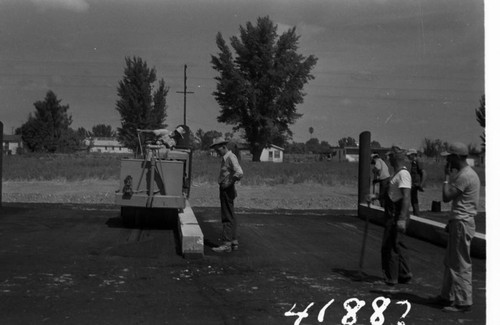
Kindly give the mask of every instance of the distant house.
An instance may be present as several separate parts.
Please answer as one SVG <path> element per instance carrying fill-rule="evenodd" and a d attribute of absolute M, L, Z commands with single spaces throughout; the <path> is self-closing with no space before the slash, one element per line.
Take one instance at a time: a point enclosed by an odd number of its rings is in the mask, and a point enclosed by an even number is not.
<path fill-rule="evenodd" d="M 274 145 L 271 144 L 263 149 L 260 159 L 261 162 L 274 162 L 279 163 L 283 162 L 283 158 L 284 148 Z"/>
<path fill-rule="evenodd" d="M 357 162 L 359 161 L 359 147 L 346 147 L 342 148 L 338 147 L 331 147 L 331 153 L 332 157 L 336 157 L 336 160 L 340 161 Z M 378 153 L 382 159 L 385 159 L 386 153 L 390 151 L 390 148 L 373 148 L 370 153 Z"/>
<path fill-rule="evenodd" d="M 359 160 L 359 147 L 345 147 L 344 150 L 345 155 L 345 159 L 349 162 L 358 162 Z"/>
<path fill-rule="evenodd" d="M 20 135 L 3 135 L 3 139 L 2 148 L 4 154 L 8 155 L 12 155 L 17 154 L 19 150 L 22 150 L 23 146 L 23 144 L 22 139 Z"/>
<path fill-rule="evenodd" d="M 89 148 L 89 152 L 106 153 L 114 153 L 133 154 L 133 151 L 131 149 L 127 148 L 117 140 L 113 138 L 96 137 L 96 138 L 85 139 L 85 143 Z"/>
<path fill-rule="evenodd" d="M 260 159 L 261 162 L 283 162 L 284 148 L 271 144 L 264 148 L 261 154 Z M 237 145 L 239 153 L 240 159 L 243 161 L 251 161 L 253 157 L 250 151 L 250 148 L 248 144 L 242 144 L 238 143 Z"/>

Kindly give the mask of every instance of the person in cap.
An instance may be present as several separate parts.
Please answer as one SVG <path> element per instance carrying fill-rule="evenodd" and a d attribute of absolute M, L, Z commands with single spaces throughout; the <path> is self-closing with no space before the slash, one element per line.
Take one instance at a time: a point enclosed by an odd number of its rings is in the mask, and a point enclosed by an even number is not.
<path fill-rule="evenodd" d="M 238 238 L 238 225 L 236 216 L 234 210 L 234 200 L 237 196 L 235 185 L 235 183 L 243 178 L 243 171 L 235 154 L 227 147 L 228 141 L 222 138 L 215 138 L 210 148 L 215 150 L 220 157 L 222 157 L 218 181 L 219 185 L 219 192 L 221 208 L 222 234 L 222 239 L 223 243 L 219 246 L 212 249 L 216 252 L 230 252 L 238 249 L 239 245 Z"/>
<path fill-rule="evenodd" d="M 179 138 L 183 139 L 183 136 L 186 132 L 182 126 L 178 126 L 173 132 L 165 128 L 161 129 L 138 129 L 137 132 L 151 133 L 155 135 L 157 144 L 163 144 L 166 148 L 171 148 L 175 147 Z"/>
<path fill-rule="evenodd" d="M 371 159 L 372 157 L 371 164 L 373 165 L 372 172 L 374 176 L 373 185 L 379 184 L 379 189 L 378 194 L 379 192 L 378 200 L 381 207 L 384 207 L 389 183 L 390 175 L 389 169 L 386 163 L 380 157 L 378 153 L 371 154 Z M 375 189 L 373 192 L 375 193 Z"/>
<path fill-rule="evenodd" d="M 387 154 L 388 160 L 394 171 L 389 180 L 389 185 L 384 209 L 385 213 L 384 228 L 381 251 L 382 267 L 385 283 L 390 286 L 409 283 L 413 276 L 409 264 L 409 259 L 407 253 L 407 247 L 404 241 L 405 233 L 409 219 L 411 176 L 405 165 L 406 159 L 405 152 L 399 148 L 393 147 L 391 151 Z M 377 199 L 377 195 L 368 195 L 366 200 L 372 200 Z"/>
<path fill-rule="evenodd" d="M 423 163 L 418 157 L 417 150 L 413 149 L 408 149 L 407 155 L 410 161 L 410 174 L 412 179 L 411 198 L 411 204 L 414 216 L 419 216 L 419 205 L 418 192 L 423 190 L 424 185 L 427 178 L 427 173 L 423 167 Z"/>
<path fill-rule="evenodd" d="M 457 141 L 449 145 L 448 149 L 440 155 L 447 157 L 444 173 L 444 180 L 442 188 L 442 198 L 444 202 L 451 202 L 451 208 L 446 229 L 448 233 L 448 241 L 444 260 L 445 264 L 441 293 L 434 299 L 443 306 L 443 311 L 454 312 L 461 312 L 470 311 L 472 304 L 472 261 L 470 255 L 471 241 L 475 233 L 475 218 L 478 208 L 480 193 L 480 180 L 477 174 L 467 163 L 468 149 L 466 145 Z"/>

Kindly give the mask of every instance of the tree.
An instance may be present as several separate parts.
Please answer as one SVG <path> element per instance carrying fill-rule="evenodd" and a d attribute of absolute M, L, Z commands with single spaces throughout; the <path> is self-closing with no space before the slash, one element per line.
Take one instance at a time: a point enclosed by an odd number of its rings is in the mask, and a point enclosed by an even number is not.
<path fill-rule="evenodd" d="M 373 140 L 372 142 L 371 140 L 370 147 L 373 149 L 377 149 L 381 148 L 381 144 L 377 141 Z"/>
<path fill-rule="evenodd" d="M 86 138 L 90 135 L 90 131 L 89 133 L 84 127 L 79 127 L 76 132 L 79 138 L 83 139 L 82 140 Z"/>
<path fill-rule="evenodd" d="M 306 151 L 305 144 L 303 143 L 291 142 L 293 143 L 286 143 L 285 147 L 284 145 L 285 151 L 286 153 L 295 154 L 304 154 Z"/>
<path fill-rule="evenodd" d="M 484 129 L 486 124 L 485 119 L 486 115 L 485 106 L 485 95 L 483 95 L 480 100 L 480 105 L 476 110 L 476 119 L 480 125 L 483 129 L 483 133 L 480 137 L 482 141 L 482 148 L 484 151 L 485 147 L 485 133 Z"/>
<path fill-rule="evenodd" d="M 49 90 L 46 94 L 45 99 L 34 103 L 35 109 L 34 115 L 30 113 L 28 117 L 28 121 L 21 126 L 19 133 L 22 134 L 22 138 L 28 149 L 34 152 L 61 152 L 75 150 L 75 138 L 76 134 L 70 127 L 73 118 L 67 112 L 70 105 L 61 105 L 61 101 L 53 91 Z"/>
<path fill-rule="evenodd" d="M 137 134 L 137 129 L 156 129 L 166 127 L 165 120 L 167 116 L 166 109 L 166 99 L 169 89 L 165 84 L 163 79 L 159 80 L 156 90 L 153 88 L 156 81 L 156 69 L 148 67 L 146 62 L 137 57 L 130 58 L 126 56 L 125 61 L 126 65 L 123 78 L 120 82 L 117 90 L 119 98 L 116 104 L 116 108 L 120 114 L 121 118 L 121 127 L 117 127 L 118 135 L 118 139 L 127 147 L 138 153 L 139 144 Z"/>
<path fill-rule="evenodd" d="M 423 145 L 423 153 L 428 157 L 437 157 L 439 156 L 441 152 L 445 151 L 448 147 L 448 143 L 444 142 L 439 139 L 431 140 L 433 139 L 424 138 Z"/>
<path fill-rule="evenodd" d="M 116 135 L 111 126 L 112 125 L 98 124 L 92 127 L 92 136 L 97 137 L 115 137 Z"/>
<path fill-rule="evenodd" d="M 297 53 L 299 37 L 296 33 L 296 28 L 291 28 L 278 37 L 277 26 L 267 17 L 258 17 L 256 27 L 249 22 L 244 27 L 240 25 L 240 38 L 234 36 L 230 38 L 230 43 L 235 53 L 235 58 L 219 31 L 216 37 L 216 44 L 220 52 L 217 56 L 212 55 L 211 63 L 213 67 L 220 74 L 216 77 L 217 87 L 213 94 L 216 100 L 221 107 L 220 114 L 217 118 L 219 122 L 234 125 L 233 130 L 244 130 L 243 138 L 249 143 L 253 161 L 260 161 L 261 152 L 268 143 L 283 145 L 292 134 L 289 128 L 301 115 L 296 112 L 296 105 L 302 103 L 305 94 L 302 90 L 305 84 L 314 77 L 309 73 L 317 62 L 317 58 L 311 55 L 307 57 Z"/>
<path fill-rule="evenodd" d="M 213 144 L 213 141 L 215 138 L 222 137 L 222 133 L 217 131 L 212 130 L 210 131 L 204 132 L 201 137 L 201 150 L 209 150 L 211 145 Z"/>
<path fill-rule="evenodd" d="M 357 143 L 355 139 L 351 137 L 344 137 L 339 140 L 338 141 L 339 147 L 343 148 L 346 147 L 357 147 Z"/>
<path fill-rule="evenodd" d="M 306 147 L 308 152 L 317 153 L 318 153 L 321 151 L 320 147 L 320 143 L 318 139 L 316 138 L 311 138 L 305 143 L 305 147 Z"/>
<path fill-rule="evenodd" d="M 331 151 L 331 147 L 329 143 L 326 141 L 321 141 L 320 146 L 320 152 L 322 153 L 329 152 Z"/>

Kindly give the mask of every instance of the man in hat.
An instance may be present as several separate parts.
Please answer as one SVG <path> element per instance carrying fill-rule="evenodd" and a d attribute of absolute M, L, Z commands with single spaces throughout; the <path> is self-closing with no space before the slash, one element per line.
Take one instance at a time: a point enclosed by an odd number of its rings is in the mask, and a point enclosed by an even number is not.
<path fill-rule="evenodd" d="M 409 266 L 409 260 L 407 254 L 407 247 L 404 242 L 404 236 L 409 220 L 410 192 L 411 188 L 411 176 L 405 165 L 406 156 L 403 150 L 394 146 L 388 154 L 390 164 L 393 168 L 394 172 L 390 178 L 385 206 L 385 227 L 383 236 L 381 252 L 382 258 L 382 267 L 386 284 L 392 286 L 398 283 L 404 284 L 409 282 L 412 278 L 412 274 Z"/>
<path fill-rule="evenodd" d="M 423 163 L 421 161 L 417 156 L 417 150 L 413 149 L 408 149 L 407 155 L 410 161 L 410 174 L 412 179 L 411 198 L 411 203 L 414 215 L 419 217 L 419 207 L 418 192 L 421 191 L 423 192 L 423 187 L 427 178 L 427 174 L 423 167 Z"/>
<path fill-rule="evenodd" d="M 384 234 L 383 234 L 381 251 L 382 267 L 385 283 L 390 286 L 409 283 L 413 276 L 410 269 L 407 253 L 407 247 L 404 242 L 404 236 L 409 220 L 410 194 L 411 184 L 411 176 L 405 165 L 406 156 L 404 151 L 397 147 L 393 147 L 387 154 L 388 160 L 394 171 L 389 180 L 389 184 L 384 208 L 385 214 Z M 366 199 L 372 201 L 377 199 L 377 195 L 369 194 Z"/>
<path fill-rule="evenodd" d="M 381 207 L 384 207 L 389 183 L 390 175 L 389 169 L 386 163 L 380 157 L 378 153 L 375 153 L 371 155 L 371 159 L 372 157 L 371 163 L 373 166 L 372 171 L 374 175 L 373 183 L 374 187 L 378 182 L 379 186 L 379 202 Z M 375 190 L 372 191 L 375 192 Z"/>
<path fill-rule="evenodd" d="M 480 180 L 477 174 L 467 163 L 468 149 L 466 145 L 457 141 L 449 145 L 448 150 L 440 154 L 446 157 L 445 178 L 442 189 L 442 198 L 444 202 L 451 202 L 451 210 L 449 215 L 447 229 L 449 236 L 444 262 L 445 266 L 441 293 L 435 300 L 444 306 L 443 311 L 452 312 L 465 312 L 470 310 L 472 305 L 472 261 L 470 257 L 470 251 L 471 241 L 475 233 L 475 218 L 479 202 L 480 190 Z"/>
<path fill-rule="evenodd" d="M 243 175 L 243 171 L 235 154 L 227 147 L 228 141 L 222 138 L 216 138 L 210 148 L 215 150 L 220 157 L 222 157 L 220 171 L 218 180 L 221 209 L 222 233 L 222 245 L 212 248 L 216 252 L 230 252 L 238 249 L 239 242 L 237 236 L 237 221 L 234 210 L 234 199 L 236 198 L 237 194 L 235 187 L 235 183 L 241 179 Z"/>
<path fill-rule="evenodd" d="M 156 136 L 156 143 L 165 145 L 168 148 L 174 148 L 177 143 L 177 139 L 182 138 L 185 133 L 186 132 L 182 126 L 178 126 L 173 132 L 167 129 L 155 129 L 151 130 L 145 129 L 138 129 L 137 132 L 151 133 Z"/>

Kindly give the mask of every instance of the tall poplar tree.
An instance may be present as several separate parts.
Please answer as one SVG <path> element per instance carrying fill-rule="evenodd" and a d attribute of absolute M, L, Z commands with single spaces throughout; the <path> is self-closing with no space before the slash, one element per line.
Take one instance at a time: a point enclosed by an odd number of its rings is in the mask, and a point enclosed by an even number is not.
<path fill-rule="evenodd" d="M 216 78 L 217 82 L 217 89 L 213 94 L 221 108 L 220 115 L 216 118 L 219 122 L 233 125 L 233 131 L 244 130 L 244 137 L 249 143 L 253 161 L 259 161 L 262 150 L 268 144 L 283 145 L 292 134 L 289 128 L 301 115 L 296 112 L 296 105 L 302 103 L 305 95 L 303 88 L 308 81 L 314 78 L 310 73 L 318 59 L 311 55 L 307 57 L 297 53 L 299 37 L 296 33 L 295 27 L 288 30 L 281 35 L 277 34 L 277 27 L 269 17 L 259 17 L 255 26 L 248 22 L 246 27 L 240 26 L 240 38 L 234 36 L 230 38 L 230 43 L 235 53 L 235 58 L 219 31 L 216 37 L 216 44 L 220 52 L 216 56 L 212 55 L 211 63 L 213 67 L 219 74 Z"/>
<path fill-rule="evenodd" d="M 157 80 L 155 68 L 149 68 L 146 62 L 140 58 L 135 56 L 132 58 L 126 57 L 125 60 L 126 66 L 125 66 L 123 79 L 119 82 L 118 91 L 119 98 L 116 104 L 116 108 L 120 114 L 121 118 L 121 127 L 117 127 L 118 138 L 125 146 L 133 150 L 137 153 L 139 146 L 137 134 L 137 129 L 156 129 L 166 127 L 165 121 L 167 116 L 166 109 L 166 99 L 169 89 L 165 84 L 163 79 L 159 79 L 157 89 L 154 88 L 154 84 Z"/>

